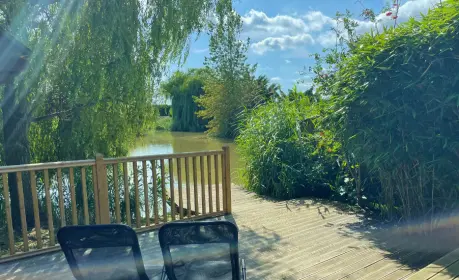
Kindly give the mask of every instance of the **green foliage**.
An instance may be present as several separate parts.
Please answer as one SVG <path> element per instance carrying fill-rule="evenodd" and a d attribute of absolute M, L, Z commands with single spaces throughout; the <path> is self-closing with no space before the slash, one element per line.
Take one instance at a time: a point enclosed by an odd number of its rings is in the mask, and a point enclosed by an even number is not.
<path fill-rule="evenodd" d="M 172 124 L 171 129 L 174 131 L 183 131 L 200 132 L 205 131 L 207 122 L 195 114 L 201 109 L 196 103 L 194 99 L 201 97 L 204 93 L 204 82 L 209 71 L 204 68 L 202 69 L 193 69 L 185 73 L 178 71 L 166 82 L 161 85 L 162 93 L 171 98 L 172 104 Z"/>
<path fill-rule="evenodd" d="M 153 127 L 157 114 L 152 103 L 155 82 L 159 81 L 163 69 L 172 61 L 181 62 L 187 53 L 191 34 L 198 34 L 207 26 L 218 0 L 180 0 L 176 1 L 162 0 L 103 0 L 61 1 L 12 0 L 0 2 L 0 30 L 5 30 L 31 49 L 28 67 L 15 83 L 10 85 L 7 98 L 3 94 L 2 107 L 3 118 L 4 144 L 2 159 L 7 164 L 19 164 L 74 159 L 93 158 L 96 151 L 107 156 L 124 156 L 136 136 Z M 14 175 L 10 177 L 11 203 L 15 225 L 19 225 L 19 208 Z M 27 223 L 32 227 L 34 219 L 32 214 L 30 184 L 26 183 L 23 188 L 26 204 Z"/>
<path fill-rule="evenodd" d="M 172 117 L 166 116 L 162 117 L 159 117 L 156 123 L 156 130 L 163 130 L 170 131 L 172 127 Z"/>
<path fill-rule="evenodd" d="M 181 59 L 183 49 L 187 50 L 191 33 L 200 31 L 207 27 L 209 15 L 215 8 L 215 0 L 172 1 L 152 0 L 145 2 L 134 0 L 63 1 L 49 5 L 44 4 L 36 5 L 26 1 L 18 0 L 0 4 L 3 27 L 28 46 L 32 51 L 28 69 L 16 87 L 15 95 L 19 103 L 24 104 L 24 111 L 29 111 L 28 121 L 32 122 L 29 133 L 32 161 L 46 161 L 94 157 L 94 152 L 101 152 L 108 156 L 124 155 L 129 145 L 137 134 L 153 127 L 156 115 L 151 103 L 153 95 L 153 79 L 159 78 L 162 70 L 170 60 Z"/>
<path fill-rule="evenodd" d="M 248 113 L 241 125 L 241 133 L 236 140 L 241 157 L 246 164 L 243 176 L 247 181 L 248 188 L 257 193 L 278 198 L 289 198 L 308 195 L 323 197 L 330 197 L 334 191 L 339 193 L 344 187 L 344 173 L 339 164 L 339 154 L 340 146 L 329 139 L 328 132 L 316 131 L 314 121 L 314 115 L 319 109 L 317 105 L 311 103 L 309 98 L 302 93 L 295 90 L 293 94 L 296 98 L 291 100 L 287 98 L 279 102 L 272 102 L 259 107 Z"/>
<path fill-rule="evenodd" d="M 209 48 L 210 55 L 205 62 L 207 68 L 212 71 L 205 83 L 205 95 L 197 99 L 197 103 L 205 109 L 199 111 L 198 115 L 203 118 L 209 120 L 208 128 L 210 133 L 217 136 L 233 138 L 236 134 L 237 121 L 238 113 L 242 111 L 247 101 L 249 93 L 253 92 L 254 84 L 251 79 L 254 69 L 246 63 L 246 54 L 248 46 L 248 42 L 239 41 L 238 37 L 242 29 L 242 21 L 240 16 L 232 8 L 231 3 L 221 1 L 217 7 L 217 24 L 212 26 Z"/>
<path fill-rule="evenodd" d="M 371 194 L 378 192 L 378 203 L 384 206 L 390 215 L 402 216 L 407 219 L 420 216 L 429 217 L 456 208 L 459 196 L 459 128 L 459 86 L 457 73 L 459 69 L 459 1 L 446 1 L 439 7 L 431 11 L 419 21 L 414 19 L 376 35 L 367 34 L 360 38 L 345 59 L 339 63 L 337 73 L 331 77 L 327 87 L 334 103 L 333 112 L 326 121 L 335 128 L 337 136 L 343 143 L 346 153 L 353 156 L 354 160 L 366 169 L 365 180 L 369 182 L 377 181 L 380 189 L 364 184 L 364 192 Z"/>
<path fill-rule="evenodd" d="M 170 116 L 171 116 L 172 112 L 171 111 L 171 105 L 168 105 L 165 104 L 161 105 L 154 105 L 154 107 L 158 110 L 159 116 L 163 117 Z"/>

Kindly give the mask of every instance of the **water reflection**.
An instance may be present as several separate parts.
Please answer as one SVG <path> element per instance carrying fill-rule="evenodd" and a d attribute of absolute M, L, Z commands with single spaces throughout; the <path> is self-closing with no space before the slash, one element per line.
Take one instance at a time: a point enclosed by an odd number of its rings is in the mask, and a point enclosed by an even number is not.
<path fill-rule="evenodd" d="M 230 140 L 211 138 L 202 133 L 176 132 L 157 131 L 142 138 L 139 138 L 134 147 L 129 154 L 131 156 L 147 155 L 164 154 L 190 152 L 194 152 L 210 150 L 221 150 L 224 145 L 230 146 L 230 153 L 232 181 L 234 183 L 240 182 L 237 171 L 242 165 L 236 150 L 236 145 Z M 207 162 L 204 165 L 204 174 L 208 175 L 207 168 Z M 212 158 L 211 173 L 215 173 L 213 160 Z M 184 166 L 182 172 L 184 177 Z M 200 173 L 198 170 L 198 177 L 200 177 Z M 220 169 L 221 167 L 221 163 L 219 163 Z"/>

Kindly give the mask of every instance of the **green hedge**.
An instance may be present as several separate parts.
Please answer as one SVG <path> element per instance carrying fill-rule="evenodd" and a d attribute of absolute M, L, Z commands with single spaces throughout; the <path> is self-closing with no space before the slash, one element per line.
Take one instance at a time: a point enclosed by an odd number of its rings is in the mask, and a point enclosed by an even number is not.
<path fill-rule="evenodd" d="M 338 147 L 331 146 L 324 141 L 325 133 L 315 133 L 312 121 L 308 119 L 307 113 L 312 107 L 307 97 L 294 100 L 284 100 L 280 102 L 273 102 L 253 110 L 245 117 L 240 129 L 240 135 L 236 140 L 240 156 L 246 165 L 242 175 L 246 180 L 246 186 L 251 190 L 259 194 L 266 195 L 277 198 L 290 198 L 311 195 L 321 197 L 329 197 L 338 189 L 344 178 L 341 168 L 337 163 L 335 153 Z"/>
<path fill-rule="evenodd" d="M 395 28 L 389 29 L 379 35 L 365 35 L 353 46 L 348 57 L 338 68 L 332 93 L 335 100 L 334 126 L 343 143 L 346 152 L 353 155 L 358 162 L 368 170 L 368 181 L 375 180 L 379 182 L 379 206 L 392 215 L 401 216 L 407 219 L 420 216 L 430 217 L 458 207 L 459 191 L 459 1 L 445 1 L 441 6 L 431 11 L 419 21 L 413 19 Z M 373 187 L 366 186 L 365 192 L 374 193 Z"/>

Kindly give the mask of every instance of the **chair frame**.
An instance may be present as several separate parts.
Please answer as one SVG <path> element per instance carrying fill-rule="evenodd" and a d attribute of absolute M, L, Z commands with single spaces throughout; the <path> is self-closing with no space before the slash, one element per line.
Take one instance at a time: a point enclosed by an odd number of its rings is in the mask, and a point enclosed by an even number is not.
<path fill-rule="evenodd" d="M 239 262 L 238 239 L 238 229 L 236 225 L 228 221 L 208 221 L 204 222 L 176 222 L 168 223 L 162 226 L 159 230 L 158 236 L 163 256 L 165 272 L 169 280 L 178 280 L 175 276 L 170 248 L 169 243 L 166 239 L 164 232 L 169 229 L 174 228 L 180 229 L 181 228 L 187 228 L 191 226 L 211 226 L 222 225 L 226 226 L 231 230 L 235 237 L 235 239 L 229 242 L 230 248 L 230 254 L 232 270 L 232 279 L 235 280 L 246 279 L 245 274 L 245 264 L 243 260 L 241 260 L 241 266 Z M 200 242 L 184 243 L 176 244 L 178 245 L 203 244 L 220 243 L 222 242 L 208 242 L 204 241 Z"/>
<path fill-rule="evenodd" d="M 76 279 L 80 280 L 84 279 L 80 271 L 76 260 L 72 250 L 76 249 L 91 248 L 108 248 L 118 246 L 131 246 L 133 256 L 140 280 L 149 280 L 145 270 L 136 232 L 128 226 L 119 224 L 108 224 L 106 225 L 96 225 L 74 226 L 67 226 L 60 228 L 57 234 L 58 241 L 64 253 L 72 272 Z M 123 244 L 106 244 L 98 242 L 91 242 L 91 239 L 83 246 L 76 247 L 71 245 L 68 241 L 73 241 L 69 236 L 76 240 L 75 238 L 80 238 L 87 236 L 92 236 L 99 233 L 110 231 L 114 231 L 115 229 L 127 234 L 125 238 L 130 241 Z"/>

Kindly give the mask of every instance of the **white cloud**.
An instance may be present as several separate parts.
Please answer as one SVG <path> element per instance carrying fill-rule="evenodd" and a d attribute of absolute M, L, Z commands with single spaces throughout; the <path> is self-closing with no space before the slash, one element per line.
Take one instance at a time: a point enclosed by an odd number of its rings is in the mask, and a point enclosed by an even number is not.
<path fill-rule="evenodd" d="M 324 27 L 333 23 L 335 23 L 333 19 L 329 17 L 324 15 L 322 12 L 318 11 L 311 11 L 302 17 L 307 21 L 307 26 L 309 27 L 309 31 L 318 31 L 323 30 Z"/>
<path fill-rule="evenodd" d="M 336 20 L 330 17 L 325 15 L 320 11 L 310 11 L 301 16 L 295 15 L 277 15 L 273 17 L 269 17 L 263 11 L 257 11 L 252 9 L 242 17 L 244 24 L 244 34 L 251 37 L 254 42 L 250 45 L 253 52 L 259 55 L 265 54 L 266 52 L 279 50 L 284 51 L 289 50 L 290 57 L 297 57 L 302 53 L 308 53 L 306 48 L 312 46 L 331 47 L 336 43 L 336 33 L 330 30 L 332 26 L 342 30 L 344 28 L 336 24 Z M 399 8 L 398 18 L 397 22 L 400 23 L 407 21 L 410 17 L 417 17 L 422 13 L 426 13 L 428 9 L 433 7 L 441 0 L 408 0 Z M 355 19 L 359 25 L 356 30 L 357 34 L 362 34 L 375 29 L 375 24 L 371 22 Z M 382 26 L 390 26 L 394 24 L 393 19 L 384 13 L 377 16 L 378 24 L 377 22 L 378 29 L 382 29 Z"/>
<path fill-rule="evenodd" d="M 262 38 L 270 35 L 270 36 L 282 34 L 287 35 L 293 35 L 305 32 L 307 31 L 307 27 L 304 21 L 301 19 L 286 15 L 279 15 L 272 17 L 267 16 L 264 12 L 251 9 L 247 14 L 245 14 L 242 18 L 244 24 L 243 28 L 244 34 L 254 39 Z"/>
<path fill-rule="evenodd" d="M 287 35 L 293 36 L 313 31 L 319 31 L 327 25 L 331 23 L 332 19 L 324 15 L 319 11 L 312 11 L 301 17 L 294 15 L 277 15 L 273 17 L 270 17 L 261 11 L 257 11 L 252 9 L 242 17 L 243 23 L 244 23 L 243 30 L 244 34 L 255 40 L 263 39 L 263 38 L 276 36 Z"/>
<path fill-rule="evenodd" d="M 317 40 L 318 43 L 323 47 L 330 47 L 336 44 L 336 33 L 333 31 L 328 31 L 318 35 Z"/>
<path fill-rule="evenodd" d="M 278 82 L 282 80 L 280 77 L 273 77 L 269 80 L 273 82 Z"/>
<path fill-rule="evenodd" d="M 294 49 L 303 46 L 315 44 L 314 40 L 310 34 L 304 33 L 306 34 L 302 34 L 294 36 L 286 35 L 279 37 L 269 37 L 259 42 L 252 44 L 251 47 L 255 53 L 261 55 L 269 51 L 280 50 Z"/>
<path fill-rule="evenodd" d="M 286 59 L 285 62 L 286 64 L 290 64 L 292 62 L 290 60 Z"/>

